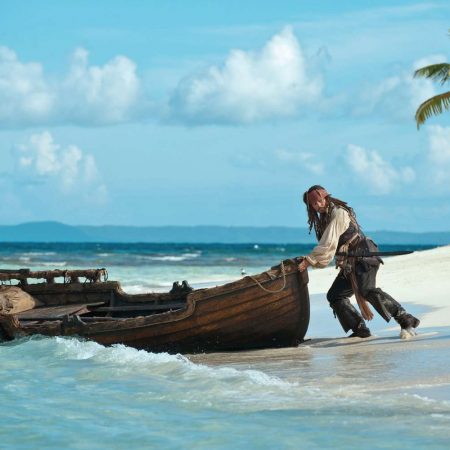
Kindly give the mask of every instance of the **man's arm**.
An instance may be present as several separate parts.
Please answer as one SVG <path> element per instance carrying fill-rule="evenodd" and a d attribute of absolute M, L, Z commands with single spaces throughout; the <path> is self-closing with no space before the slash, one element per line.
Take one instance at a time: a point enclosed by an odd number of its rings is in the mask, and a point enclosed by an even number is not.
<path fill-rule="evenodd" d="M 301 271 L 306 270 L 309 265 L 317 268 L 326 268 L 333 258 L 337 249 L 339 238 L 347 229 L 350 224 L 350 218 L 348 213 L 345 209 L 337 207 L 333 210 L 331 220 L 319 242 L 305 259 L 299 265 L 299 270 Z"/>

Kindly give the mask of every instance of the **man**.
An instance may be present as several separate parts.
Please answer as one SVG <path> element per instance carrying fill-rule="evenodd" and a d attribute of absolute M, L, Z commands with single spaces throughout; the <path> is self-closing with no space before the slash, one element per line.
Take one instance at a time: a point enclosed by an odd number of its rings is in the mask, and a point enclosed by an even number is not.
<path fill-rule="evenodd" d="M 366 325 L 364 319 L 371 320 L 373 315 L 368 303 L 388 322 L 393 317 L 401 327 L 401 338 L 407 338 L 415 334 L 415 330 L 421 321 L 407 313 L 403 307 L 387 293 L 376 287 L 376 275 L 382 260 L 377 256 L 362 257 L 338 256 L 336 260 L 336 265 L 340 270 L 327 294 L 329 303 L 345 332 L 353 331 L 350 337 L 366 338 L 371 336 L 369 329 Z M 303 200 L 306 205 L 308 217 L 309 231 L 313 228 L 319 242 L 309 255 L 307 255 L 299 265 L 299 270 L 304 271 L 309 266 L 320 268 L 326 268 L 337 252 L 345 254 L 376 252 L 378 249 L 374 242 L 365 236 L 356 220 L 355 212 L 346 203 L 331 196 L 322 186 L 314 185 L 303 194 Z M 349 299 L 354 293 L 361 312 L 361 315 L 351 303 Z"/>

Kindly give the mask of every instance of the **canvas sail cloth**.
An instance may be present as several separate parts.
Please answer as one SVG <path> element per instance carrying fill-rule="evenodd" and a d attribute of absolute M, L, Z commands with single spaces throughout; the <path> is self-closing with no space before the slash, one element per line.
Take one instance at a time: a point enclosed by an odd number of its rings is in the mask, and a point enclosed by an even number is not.
<path fill-rule="evenodd" d="M 0 288 L 0 315 L 14 315 L 34 308 L 43 304 L 21 289 L 17 286 L 8 286 L 2 285 Z"/>

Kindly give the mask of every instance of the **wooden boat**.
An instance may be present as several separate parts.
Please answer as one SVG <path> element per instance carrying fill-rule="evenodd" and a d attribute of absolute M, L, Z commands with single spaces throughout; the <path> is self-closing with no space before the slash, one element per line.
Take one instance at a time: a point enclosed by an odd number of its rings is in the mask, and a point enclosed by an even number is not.
<path fill-rule="evenodd" d="M 1 286 L 5 292 L 12 289 L 18 291 L 8 299 L 10 310 L 0 303 L 0 332 L 5 339 L 37 334 L 48 336 L 78 336 L 106 345 L 121 343 L 136 348 L 159 352 L 182 353 L 251 349 L 272 347 L 295 346 L 303 340 L 309 324 L 308 272 L 298 272 L 298 264 L 301 260 L 297 258 L 285 261 L 265 272 L 216 287 L 193 290 L 185 281 L 181 286 L 177 281 L 169 293 L 126 294 L 117 281 L 108 281 L 106 269 L 70 270 L 58 270 L 35 272 L 25 269 L 0 272 L 0 282 L 17 280 L 17 285 L 10 287 Z M 27 296 L 26 305 L 15 310 L 10 299 L 15 296 L 22 297 Z M 31 279 L 40 279 L 45 282 L 27 283 Z"/>

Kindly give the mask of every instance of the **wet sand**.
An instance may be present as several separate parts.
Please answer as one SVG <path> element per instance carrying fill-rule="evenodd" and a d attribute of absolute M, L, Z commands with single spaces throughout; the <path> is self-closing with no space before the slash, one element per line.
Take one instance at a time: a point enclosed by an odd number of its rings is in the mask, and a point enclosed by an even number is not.
<path fill-rule="evenodd" d="M 398 325 L 393 321 L 386 323 L 378 319 L 369 325 L 375 335 L 367 339 L 347 338 L 330 312 L 324 295 L 337 273 L 333 268 L 310 271 L 310 288 L 312 307 L 312 320 L 306 337 L 314 336 L 296 348 L 272 349 L 237 352 L 190 355 L 189 359 L 194 362 L 211 366 L 230 366 L 239 370 L 257 370 L 289 382 L 306 384 L 314 388 L 337 389 L 341 394 L 346 390 L 370 393 L 396 391 L 438 400 L 450 400 L 450 246 L 388 259 L 378 275 L 379 286 L 401 301 L 402 305 L 420 318 L 422 324 L 418 329 L 418 335 L 408 340 L 400 339 Z"/>
<path fill-rule="evenodd" d="M 373 394 L 394 392 L 420 395 L 430 399 L 450 401 L 450 327 L 424 330 L 414 338 L 407 340 L 400 339 L 397 334 L 388 333 L 384 336 L 374 336 L 368 339 L 352 338 L 334 338 L 312 339 L 295 348 L 272 349 L 237 352 L 191 355 L 188 358 L 193 362 L 210 366 L 221 366 L 232 367 L 238 370 L 257 370 L 291 383 L 308 385 L 312 388 L 336 390 L 336 395 L 347 395 L 358 393 Z"/>

